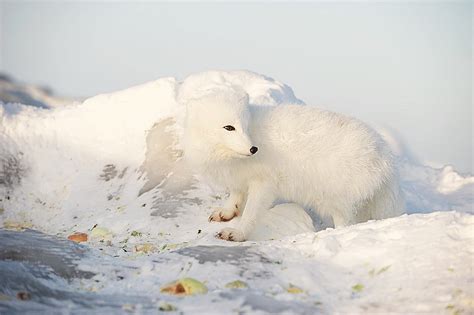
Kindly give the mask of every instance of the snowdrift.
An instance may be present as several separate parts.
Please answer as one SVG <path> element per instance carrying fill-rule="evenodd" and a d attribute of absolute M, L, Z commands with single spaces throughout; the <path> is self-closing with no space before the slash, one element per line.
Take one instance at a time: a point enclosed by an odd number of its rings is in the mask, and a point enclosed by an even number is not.
<path fill-rule="evenodd" d="M 284 103 L 303 104 L 288 86 L 263 76 L 245 71 L 222 72 L 212 71 L 193 75 L 182 81 L 171 78 L 164 78 L 118 92 L 96 96 L 79 103 L 47 109 L 9 103 L 0 106 L 0 224 L 7 228 L 37 230 L 47 234 L 3 232 L 0 237 L 0 258 L 8 257 L 8 250 L 34 239 L 64 248 L 79 246 L 87 253 L 77 258 L 73 268 L 79 276 L 50 278 L 43 285 L 73 296 L 62 299 L 52 294 L 53 304 L 79 310 L 94 306 L 103 310 L 154 309 L 165 300 L 183 311 L 231 313 L 236 309 L 259 312 L 315 313 L 356 312 L 431 312 L 472 310 L 472 274 L 473 244 L 472 223 L 474 177 L 457 174 L 451 166 L 438 169 L 416 164 L 398 149 L 402 187 L 406 196 L 409 215 L 377 222 L 370 222 L 343 229 L 327 229 L 314 234 L 328 225 L 315 217 L 311 218 L 299 206 L 275 207 L 252 238 L 258 241 L 235 244 L 214 239 L 214 233 L 230 223 L 214 224 L 206 222 L 212 208 L 222 202 L 224 191 L 210 188 L 182 163 L 181 141 L 185 111 L 183 101 L 218 85 L 237 85 L 248 93 L 252 104 L 262 106 L 277 106 Z M 44 290 L 38 289 L 37 296 L 28 302 L 9 301 L 15 290 L 25 290 L 38 280 L 26 279 L 22 288 L 10 279 L 18 264 L 0 264 L 0 275 L 11 268 L 9 285 L 0 290 L 8 299 L 0 302 L 0 310 L 48 310 L 49 304 L 41 300 Z M 182 276 L 192 276 L 206 282 L 210 292 L 206 295 L 180 299 L 159 295 L 159 286 Z M 91 235 L 86 247 L 60 240 L 77 231 Z M 249 283 L 249 289 L 237 292 L 222 289 L 225 282 L 241 279 Z M 87 307 L 80 302 L 91 289 L 109 302 L 103 305 L 95 300 Z M 25 241 L 11 245 L 12 235 Z M 42 264 L 54 269 L 50 260 Z M 120 280 L 110 274 L 121 273 Z M 391 139 L 393 146 L 402 147 Z M 300 290 L 288 290 L 290 285 Z"/>

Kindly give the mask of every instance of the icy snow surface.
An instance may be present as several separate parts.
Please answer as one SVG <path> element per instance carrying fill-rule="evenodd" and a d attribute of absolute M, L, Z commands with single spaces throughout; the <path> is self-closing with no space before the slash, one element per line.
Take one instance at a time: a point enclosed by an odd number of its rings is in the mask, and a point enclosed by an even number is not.
<path fill-rule="evenodd" d="M 385 135 L 399 157 L 402 186 L 406 196 L 409 214 L 396 218 L 369 222 L 339 229 L 326 228 L 328 224 L 294 204 L 278 205 L 265 216 L 249 242 L 235 243 L 218 240 L 214 236 L 217 231 L 234 223 L 209 223 L 207 219 L 212 208 L 222 204 L 225 193 L 217 188 L 211 188 L 183 164 L 181 142 L 184 114 L 183 101 L 217 85 L 236 85 L 248 92 L 252 105 L 277 106 L 283 103 L 301 103 L 288 86 L 263 76 L 245 71 L 229 72 L 209 72 L 193 75 L 182 81 L 165 78 L 114 93 L 96 96 L 80 103 L 46 109 L 9 103 L 0 105 L 0 223 L 4 228 L 0 230 L 0 313 L 48 312 L 155 313 L 169 305 L 186 314 L 243 314 L 425 313 L 467 314 L 474 311 L 473 286 L 474 233 L 473 204 L 474 177 L 456 173 L 451 165 L 437 170 L 411 161 L 392 137 Z M 208 288 L 208 294 L 180 297 L 159 293 L 162 285 L 183 277 L 191 277 L 203 282 Z M 67 240 L 67 236 L 75 232 L 89 233 L 89 242 L 77 244 Z M 239 289 L 226 288 L 226 284 L 235 280 L 244 281 L 248 287 Z M 27 300 L 17 298 L 17 292 L 29 292 Z"/>

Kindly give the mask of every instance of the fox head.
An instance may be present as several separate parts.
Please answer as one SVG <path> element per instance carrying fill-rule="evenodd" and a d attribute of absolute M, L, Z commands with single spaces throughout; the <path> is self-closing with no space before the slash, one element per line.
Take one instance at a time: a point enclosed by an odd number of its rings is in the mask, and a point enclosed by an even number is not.
<path fill-rule="evenodd" d="M 242 159 L 248 158 L 257 152 L 258 148 L 254 146 L 248 132 L 250 115 L 248 105 L 249 100 L 248 96 L 245 92 L 231 88 L 213 90 L 198 98 L 192 99 L 187 102 L 187 110 L 185 130 L 185 150 L 186 154 L 191 160 L 196 159 L 204 159 L 210 161 L 223 161 L 237 158 Z"/>

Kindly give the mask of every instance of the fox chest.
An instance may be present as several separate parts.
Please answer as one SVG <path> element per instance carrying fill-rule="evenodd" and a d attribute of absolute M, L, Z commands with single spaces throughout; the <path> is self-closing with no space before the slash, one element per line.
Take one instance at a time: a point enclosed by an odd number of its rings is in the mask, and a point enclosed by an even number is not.
<path fill-rule="evenodd" d="M 256 173 L 252 166 L 248 165 L 234 164 L 227 164 L 223 165 L 216 165 L 207 169 L 206 176 L 211 181 L 218 186 L 222 186 L 228 189 L 235 190 L 245 191 L 250 183 L 257 178 Z"/>

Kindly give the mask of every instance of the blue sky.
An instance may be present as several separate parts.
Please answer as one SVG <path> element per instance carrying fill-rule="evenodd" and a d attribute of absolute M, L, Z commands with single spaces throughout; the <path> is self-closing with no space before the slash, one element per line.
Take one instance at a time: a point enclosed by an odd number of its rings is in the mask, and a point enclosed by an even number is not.
<path fill-rule="evenodd" d="M 298 97 L 306 102 L 355 116 L 370 123 L 388 127 L 399 135 L 418 159 L 438 165 L 452 163 L 458 170 L 472 172 L 473 145 L 472 134 L 472 5 L 470 1 L 446 2 L 356 2 L 340 3 L 324 2 L 302 3 L 194 3 L 26 2 L 4 1 L 1 5 L 0 69 L 25 82 L 48 85 L 59 93 L 71 96 L 88 96 L 124 88 L 164 76 L 184 77 L 194 72 L 211 69 L 247 69 L 270 76 L 291 86 Z"/>

